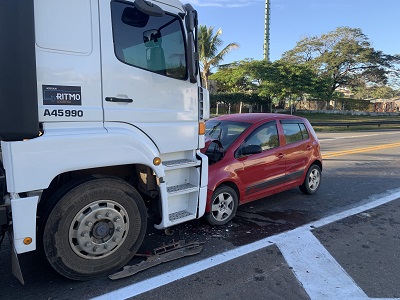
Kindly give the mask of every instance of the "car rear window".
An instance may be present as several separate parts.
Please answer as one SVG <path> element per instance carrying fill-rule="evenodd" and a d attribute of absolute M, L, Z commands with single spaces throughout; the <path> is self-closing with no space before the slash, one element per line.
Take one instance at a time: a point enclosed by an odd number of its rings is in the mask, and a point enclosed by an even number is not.
<path fill-rule="evenodd" d="M 284 135 L 286 140 L 286 144 L 289 144 L 294 143 L 300 141 L 309 139 L 309 134 L 307 129 L 305 125 L 302 121 L 295 121 L 292 120 L 288 121 L 281 121 L 282 129 L 283 127 Z"/>

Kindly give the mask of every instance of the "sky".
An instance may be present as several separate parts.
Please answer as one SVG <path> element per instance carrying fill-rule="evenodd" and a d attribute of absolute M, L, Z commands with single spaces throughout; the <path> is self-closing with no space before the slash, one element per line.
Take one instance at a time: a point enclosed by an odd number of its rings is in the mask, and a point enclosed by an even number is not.
<path fill-rule="evenodd" d="M 284 52 L 293 49 L 298 41 L 305 37 L 319 36 L 334 30 L 338 27 L 343 26 L 358 28 L 368 37 L 371 44 L 376 50 L 380 50 L 387 54 L 400 54 L 400 0 L 270 0 L 270 61 L 279 60 Z M 250 58 L 257 60 L 263 59 L 264 26 L 265 12 L 265 0 L 185 0 L 194 6 L 199 15 L 199 24 L 214 27 L 214 33 L 218 28 L 222 29 L 221 39 L 224 43 L 223 47 L 232 42 L 238 43 L 240 48 L 229 53 L 224 59 L 223 64 Z"/>

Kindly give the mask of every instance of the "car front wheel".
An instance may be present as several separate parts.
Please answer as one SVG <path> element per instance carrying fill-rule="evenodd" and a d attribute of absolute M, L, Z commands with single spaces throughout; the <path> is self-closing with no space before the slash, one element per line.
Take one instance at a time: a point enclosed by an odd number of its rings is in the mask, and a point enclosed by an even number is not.
<path fill-rule="evenodd" d="M 317 165 L 312 165 L 307 172 L 306 176 L 302 185 L 299 187 L 302 192 L 310 195 L 316 193 L 320 185 L 321 181 L 321 170 L 319 166 Z"/>
<path fill-rule="evenodd" d="M 134 188 L 123 180 L 116 178 L 92 178 L 74 185 L 59 196 L 55 196 L 52 200 L 52 204 L 44 215 L 43 225 L 41 230 L 43 250 L 50 264 L 57 272 L 66 277 L 75 280 L 87 280 L 108 273 L 124 266 L 134 255 L 143 241 L 147 224 L 147 212 L 142 198 Z"/>
<path fill-rule="evenodd" d="M 235 190 L 228 186 L 219 186 L 214 192 L 212 197 L 212 201 L 210 211 L 206 216 L 206 220 L 212 225 L 223 225 L 229 222 L 235 215 L 237 210 L 238 204 L 238 196 Z"/>

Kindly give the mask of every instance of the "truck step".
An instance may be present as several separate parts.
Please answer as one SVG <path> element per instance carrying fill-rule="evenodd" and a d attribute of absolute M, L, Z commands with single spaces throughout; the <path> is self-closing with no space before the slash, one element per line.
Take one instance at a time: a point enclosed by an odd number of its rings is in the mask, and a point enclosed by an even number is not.
<path fill-rule="evenodd" d="M 168 170 L 183 168 L 187 167 L 191 167 L 200 165 L 200 161 L 187 159 L 176 159 L 178 160 L 173 160 L 165 161 L 162 163 L 164 167 Z"/>
<path fill-rule="evenodd" d="M 167 192 L 171 195 L 184 194 L 194 192 L 196 192 L 198 189 L 195 185 L 189 183 L 178 185 L 167 187 Z"/>
<path fill-rule="evenodd" d="M 176 212 L 169 214 L 169 220 L 172 222 L 185 218 L 186 218 L 192 215 L 192 214 L 186 211 L 180 211 Z"/>

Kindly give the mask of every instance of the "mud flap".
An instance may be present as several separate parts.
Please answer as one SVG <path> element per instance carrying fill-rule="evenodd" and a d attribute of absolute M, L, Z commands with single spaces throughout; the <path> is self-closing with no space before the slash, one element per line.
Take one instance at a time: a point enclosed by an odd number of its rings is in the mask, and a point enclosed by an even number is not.
<path fill-rule="evenodd" d="M 9 233 L 9 238 L 11 242 L 11 249 L 12 247 L 11 256 L 12 269 L 12 273 L 23 285 L 25 284 L 20 266 L 17 253 L 14 245 L 12 242 L 12 235 L 13 234 Z"/>
<path fill-rule="evenodd" d="M 154 255 L 149 256 L 146 260 L 138 264 L 125 266 L 122 271 L 116 273 L 109 276 L 110 279 L 113 280 L 124 278 L 130 276 L 154 266 L 158 265 L 162 263 L 167 262 L 188 256 L 199 254 L 202 250 L 201 243 L 197 242 L 187 243 L 181 239 L 180 241 L 170 244 L 154 249 Z"/>

